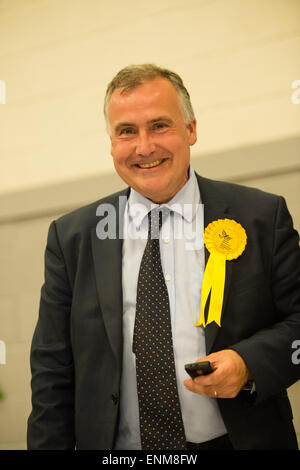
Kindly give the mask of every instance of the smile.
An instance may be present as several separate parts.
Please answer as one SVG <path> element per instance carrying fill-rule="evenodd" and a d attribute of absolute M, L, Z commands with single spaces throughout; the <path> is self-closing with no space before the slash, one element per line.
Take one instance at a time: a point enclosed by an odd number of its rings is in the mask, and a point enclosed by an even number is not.
<path fill-rule="evenodd" d="M 137 164 L 137 166 L 143 169 L 156 167 L 157 166 L 161 164 L 164 160 L 165 159 L 159 159 L 161 160 L 156 160 L 155 162 L 144 164 Z"/>

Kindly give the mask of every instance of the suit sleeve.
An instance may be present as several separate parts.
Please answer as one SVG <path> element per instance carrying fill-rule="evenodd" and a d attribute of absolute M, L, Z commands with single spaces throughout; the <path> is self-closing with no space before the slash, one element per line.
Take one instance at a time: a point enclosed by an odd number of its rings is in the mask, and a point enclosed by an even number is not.
<path fill-rule="evenodd" d="M 45 280 L 41 293 L 39 316 L 32 342 L 30 358 L 32 377 L 32 411 L 28 420 L 27 443 L 29 449 L 74 449 L 75 445 L 74 424 L 74 368 L 70 335 L 70 315 L 72 294 L 61 249 L 58 240 L 55 222 L 50 225 L 45 256 Z"/>
<path fill-rule="evenodd" d="M 294 351 L 293 346 L 294 341 L 300 339 L 300 259 L 299 236 L 293 228 L 293 224 L 284 199 L 279 197 L 276 215 L 274 219 L 273 242 L 271 269 L 271 284 L 274 309 L 274 323 L 272 327 L 261 330 L 252 336 L 232 346 L 243 358 L 252 374 L 255 382 L 257 396 L 256 403 L 269 397 L 280 393 L 297 381 L 300 377 L 300 365 L 293 362 L 292 357 Z"/>

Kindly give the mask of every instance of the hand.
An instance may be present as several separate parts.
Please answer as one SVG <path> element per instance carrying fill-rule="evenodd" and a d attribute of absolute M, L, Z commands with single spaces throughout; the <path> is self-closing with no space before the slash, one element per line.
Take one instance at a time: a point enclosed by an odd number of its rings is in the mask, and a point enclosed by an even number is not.
<path fill-rule="evenodd" d="M 242 357 L 236 352 L 233 350 L 229 349 L 213 353 L 196 361 L 196 362 L 205 361 L 210 361 L 214 369 L 214 372 L 208 375 L 196 377 L 194 380 L 188 379 L 184 381 L 185 387 L 192 392 L 211 397 L 226 398 L 235 398 L 245 384 L 251 377 L 251 375 Z"/>

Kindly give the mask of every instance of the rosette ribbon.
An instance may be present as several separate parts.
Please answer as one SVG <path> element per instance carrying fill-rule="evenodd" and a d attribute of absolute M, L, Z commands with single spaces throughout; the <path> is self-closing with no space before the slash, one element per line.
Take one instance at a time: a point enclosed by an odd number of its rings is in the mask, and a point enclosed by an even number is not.
<path fill-rule="evenodd" d="M 246 233 L 243 227 L 234 220 L 226 219 L 220 219 L 209 224 L 206 228 L 204 234 L 204 242 L 206 247 L 210 254 L 205 270 L 202 285 L 200 311 L 200 321 L 194 326 L 205 326 L 213 321 L 221 327 L 221 319 L 226 273 L 226 262 L 238 258 L 244 251 L 247 241 Z M 207 320 L 205 323 L 205 307 L 210 293 L 210 300 Z"/>

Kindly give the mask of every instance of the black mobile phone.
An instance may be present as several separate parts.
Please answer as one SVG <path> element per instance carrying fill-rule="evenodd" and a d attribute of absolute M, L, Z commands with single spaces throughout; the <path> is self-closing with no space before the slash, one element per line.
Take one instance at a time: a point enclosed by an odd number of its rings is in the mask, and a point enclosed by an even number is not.
<path fill-rule="evenodd" d="M 192 379 L 200 375 L 207 375 L 213 372 L 215 370 L 214 369 L 209 361 L 201 361 L 203 362 L 198 362 L 187 364 L 185 364 L 185 369 Z"/>

